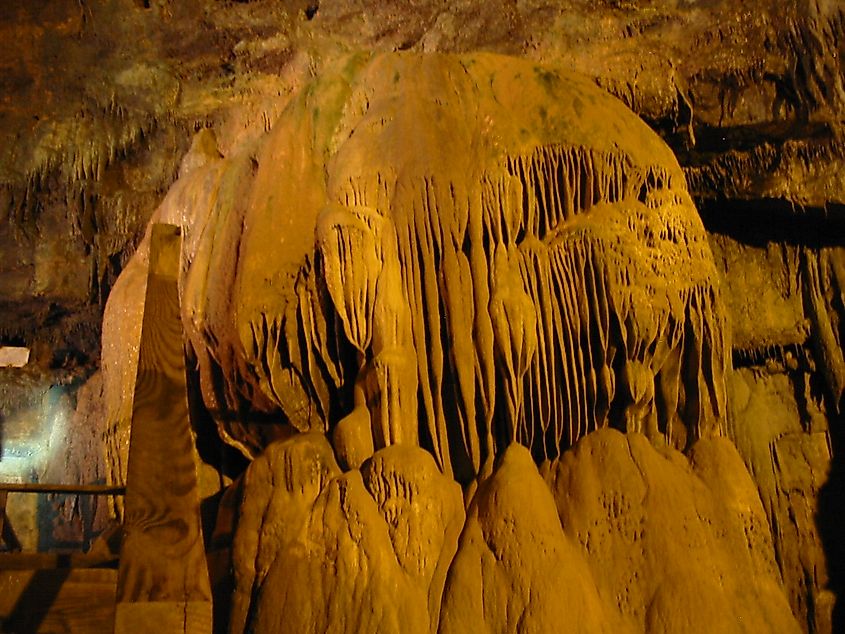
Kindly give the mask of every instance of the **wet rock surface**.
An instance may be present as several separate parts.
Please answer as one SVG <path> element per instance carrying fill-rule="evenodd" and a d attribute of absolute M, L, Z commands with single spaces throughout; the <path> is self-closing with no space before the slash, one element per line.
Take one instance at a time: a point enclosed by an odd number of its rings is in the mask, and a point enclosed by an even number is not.
<path fill-rule="evenodd" d="M 238 476 L 245 459 L 226 455 L 223 445 L 251 460 L 233 548 L 232 631 L 548 631 L 568 622 L 574 631 L 836 631 L 843 626 L 843 409 L 845 402 L 842 142 L 845 13 L 837 2 L 387 2 L 38 1 L 0 8 L 0 30 L 11 45 L 0 51 L 0 345 L 30 348 L 26 366 L 0 369 L 0 469 L 11 479 L 124 482 L 145 283 L 149 219 L 183 227 L 182 321 L 188 338 L 189 386 L 207 474 Z M 55 500 L 52 528 L 39 527 L 28 507 L 12 518 L 30 544 L 49 530 L 63 544 L 85 539 L 121 507 L 107 502 L 83 523 L 78 499 Z M 40 457 L 18 474 L 12 446 L 38 447 Z"/>

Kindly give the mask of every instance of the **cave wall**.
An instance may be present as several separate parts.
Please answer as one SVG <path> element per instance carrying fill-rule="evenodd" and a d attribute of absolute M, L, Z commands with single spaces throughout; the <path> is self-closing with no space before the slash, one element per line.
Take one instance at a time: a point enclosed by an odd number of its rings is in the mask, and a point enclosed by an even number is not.
<path fill-rule="evenodd" d="M 748 607 L 781 591 L 804 631 L 833 632 L 841 604 L 843 558 L 836 531 L 842 517 L 843 299 L 843 200 L 841 124 L 845 13 L 837 2 L 574 2 L 414 3 L 318 2 L 100 2 L 36 2 L 0 8 L 0 28 L 11 45 L 0 53 L 3 87 L 0 166 L 0 343 L 31 347 L 34 360 L 24 369 L 1 368 L 3 477 L 86 482 L 123 479 L 130 404 L 99 395 L 132 380 L 133 323 L 126 308 L 143 282 L 144 231 L 151 217 L 185 226 L 203 207 L 243 197 L 261 159 L 258 150 L 268 133 L 290 140 L 302 130 L 279 130 L 275 123 L 313 78 L 328 77 L 354 51 L 463 52 L 481 50 L 505 53 L 581 73 L 622 101 L 660 135 L 674 152 L 706 231 L 724 311 L 726 409 L 720 420 L 747 467 L 762 505 L 762 554 L 749 545 L 751 560 L 784 590 L 749 590 Z M 677 623 L 671 595 L 655 590 L 661 574 L 650 568 L 648 583 L 602 578 L 599 561 L 627 570 L 605 551 L 572 564 L 579 520 L 558 504 L 566 546 L 550 517 L 543 519 L 556 551 L 587 589 L 585 623 L 616 628 L 623 619 L 636 630 L 691 631 L 694 614 Z M 287 426 L 266 424 L 279 410 L 257 386 L 233 395 L 208 389 L 220 383 L 197 345 L 197 388 L 204 386 L 205 436 L 225 438 L 251 457 L 292 432 Z M 12 501 L 22 536 L 28 544 L 68 543 L 105 524 L 105 506 L 85 529 L 79 500 L 70 497 L 36 513 L 58 528 L 36 527 L 31 507 Z M 445 617 L 432 611 L 431 588 L 401 565 L 392 574 L 409 586 L 411 621 L 459 628 L 462 622 L 508 623 L 512 615 L 463 614 L 471 603 L 447 606 Z M 501 512 L 481 502 L 510 486 L 500 474 L 465 508 L 467 527 L 455 561 L 484 556 Z M 343 482 L 367 516 L 376 558 L 395 555 L 369 499 L 381 504 L 365 474 L 363 487 L 349 475 Z M 499 601 L 517 585 L 532 588 L 498 552 L 491 574 L 509 589 L 467 589 Z M 658 599 L 649 614 L 626 614 L 622 586 Z M 49 447 L 23 472 L 12 463 L 17 445 Z M 471 475 L 482 463 L 483 452 L 468 440 L 462 469 Z M 99 341 L 104 309 L 106 322 L 121 331 L 101 352 Z M 249 365 L 228 356 L 217 365 L 249 376 Z M 531 471 L 516 457 L 509 457 L 496 472 Z M 456 572 L 455 597 L 478 579 Z M 248 416 L 215 416 L 215 409 L 242 411 L 244 402 L 254 411 Z M 66 442 L 57 438 L 59 418 L 72 421 Z M 185 181 L 207 178 L 199 199 Z M 337 397 L 346 408 L 357 399 L 351 388 Z M 322 431 L 333 429 L 338 419 L 323 412 Z M 222 243 L 215 258 L 231 257 L 233 245 Z M 223 302 L 214 309 L 224 316 L 234 304 Z M 261 611 L 257 617 L 271 624 L 277 615 Z M 631 512 L 612 511 L 619 526 Z M 363 585 L 377 605 L 379 588 Z M 435 437 L 445 415 L 430 425 Z M 208 494 L 221 485 L 209 476 Z M 346 458 L 360 464 L 353 445 Z M 220 222 L 238 223 L 238 211 Z M 434 452 L 438 467 L 451 462 Z M 642 562 L 629 570 L 644 575 Z"/>

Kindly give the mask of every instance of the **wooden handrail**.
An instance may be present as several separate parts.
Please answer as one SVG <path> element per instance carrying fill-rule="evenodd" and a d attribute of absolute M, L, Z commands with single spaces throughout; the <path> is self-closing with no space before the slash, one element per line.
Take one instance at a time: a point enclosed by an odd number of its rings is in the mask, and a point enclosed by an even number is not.
<path fill-rule="evenodd" d="M 31 483 L 14 483 L 0 482 L 0 492 L 56 494 L 109 495 L 125 495 L 126 486 L 110 485 L 75 485 L 53 484 Z"/>
<path fill-rule="evenodd" d="M 30 483 L 18 483 L 0 482 L 0 545 L 6 544 L 14 550 L 20 550 L 20 544 L 8 524 L 6 513 L 7 498 L 9 493 L 63 494 L 90 495 L 125 495 L 125 486 L 107 485 L 77 485 Z M 0 569 L 7 569 L 9 565 L 4 559 L 0 564 Z"/>
<path fill-rule="evenodd" d="M 95 553 L 44 553 L 0 552 L 0 571 L 17 570 L 55 570 L 59 569 L 116 567 L 119 561 L 118 555 Z"/>

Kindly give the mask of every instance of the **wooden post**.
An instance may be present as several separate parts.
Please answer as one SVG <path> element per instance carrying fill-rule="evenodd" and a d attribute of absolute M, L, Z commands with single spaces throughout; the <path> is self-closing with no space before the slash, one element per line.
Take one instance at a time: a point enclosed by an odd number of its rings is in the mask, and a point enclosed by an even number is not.
<path fill-rule="evenodd" d="M 0 545 L 4 545 L 7 544 L 6 535 L 6 512 L 7 492 L 3 490 L 0 490 Z"/>
<path fill-rule="evenodd" d="M 152 229 L 149 270 L 134 398 L 125 505 L 124 534 L 118 577 L 115 634 L 150 632 L 171 633 L 210 633 L 212 626 L 211 593 L 201 531 L 194 441 L 189 422 L 184 357 L 184 343 L 180 317 L 177 282 L 180 264 L 181 241 L 179 227 L 157 224 Z"/>

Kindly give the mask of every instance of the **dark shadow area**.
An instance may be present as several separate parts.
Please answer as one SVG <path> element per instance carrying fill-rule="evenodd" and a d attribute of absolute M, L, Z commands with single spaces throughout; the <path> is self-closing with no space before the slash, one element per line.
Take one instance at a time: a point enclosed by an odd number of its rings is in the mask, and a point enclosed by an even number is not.
<path fill-rule="evenodd" d="M 830 205 L 826 208 L 812 207 L 801 208 L 784 199 L 771 199 L 742 200 L 697 200 L 696 204 L 706 230 L 711 233 L 726 235 L 739 242 L 750 246 L 763 247 L 772 242 L 815 249 L 840 245 L 845 234 L 845 205 Z"/>
<path fill-rule="evenodd" d="M 62 586 L 72 571 L 68 568 L 55 570 L 36 570 L 17 602 L 11 615 L 3 624 L 3 631 L 25 634 L 37 632 L 57 598 Z"/>
<path fill-rule="evenodd" d="M 212 631 L 216 634 L 225 634 L 228 630 L 231 602 L 235 587 L 232 559 L 232 541 L 242 494 L 242 475 L 250 462 L 235 448 L 227 444 L 221 438 L 214 418 L 205 405 L 201 392 L 199 371 L 195 355 L 189 345 L 186 350 L 186 380 L 189 417 L 195 436 L 196 450 L 201 460 L 216 469 L 221 477 L 219 486 L 223 487 L 223 476 L 231 478 L 233 483 L 201 501 L 200 506 L 201 527 L 207 567 L 212 595 Z M 251 423 L 279 424 L 279 415 L 259 415 L 251 414 L 249 418 Z M 227 416 L 216 413 L 219 420 L 237 421 L 244 420 L 237 415 Z"/>
<path fill-rule="evenodd" d="M 828 479 L 819 491 L 816 521 L 826 558 L 829 578 L 827 587 L 835 596 L 832 620 L 832 632 L 845 632 L 845 426 L 845 415 L 831 416 L 830 428 L 831 450 L 831 464 Z"/>
<path fill-rule="evenodd" d="M 38 532 L 38 551 L 43 552 L 88 551 L 100 532 L 95 530 L 94 523 L 97 511 L 97 496 L 82 494 L 51 494 L 49 495 L 40 495 L 37 502 Z M 73 519 L 63 521 L 74 524 L 74 529 L 59 530 L 68 507 L 73 508 Z"/>
<path fill-rule="evenodd" d="M 197 452 L 201 460 L 217 469 L 220 474 L 235 479 L 245 470 L 249 463 L 240 451 L 224 442 L 220 437 L 214 418 L 206 407 L 201 394 L 199 371 L 196 358 L 190 346 L 186 350 L 186 377 L 188 408 L 191 425 L 196 435 L 195 440 Z M 267 416 L 266 424 L 278 423 L 278 417 Z"/>
<path fill-rule="evenodd" d="M 767 121 L 752 125 L 712 126 L 699 122 L 695 122 L 695 135 L 696 143 L 694 149 L 679 152 L 679 159 L 684 166 L 706 164 L 716 154 L 728 152 L 752 152 L 764 144 L 782 145 L 785 140 L 798 139 L 807 143 L 816 142 L 825 143 L 835 135 L 829 124 L 822 122 L 811 122 L 798 119 L 783 119 L 774 121 Z"/>
<path fill-rule="evenodd" d="M 243 478 L 239 478 L 224 490 L 204 500 L 201 505 L 206 558 L 212 594 L 213 618 L 213 633 L 225 634 L 228 630 L 232 598 L 235 588 L 235 582 L 233 564 L 233 542 L 238 513 L 243 495 Z"/>

